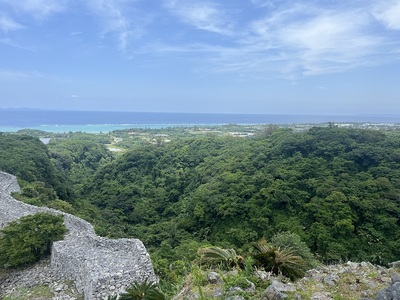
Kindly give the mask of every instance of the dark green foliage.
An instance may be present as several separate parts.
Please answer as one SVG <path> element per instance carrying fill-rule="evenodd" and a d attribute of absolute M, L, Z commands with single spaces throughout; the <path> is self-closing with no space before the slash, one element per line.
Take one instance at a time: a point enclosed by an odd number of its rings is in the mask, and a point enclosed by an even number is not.
<path fill-rule="evenodd" d="M 0 231 L 0 267 L 9 267 L 13 268 L 26 265 L 38 261 L 44 256 L 50 254 L 52 242 L 62 239 L 67 230 L 63 223 L 63 217 L 45 213 L 36 213 L 38 214 L 23 217 L 16 221 L 10 223 Z"/>
<path fill-rule="evenodd" d="M 307 247 L 322 261 L 365 260 L 385 264 L 400 257 L 400 172 L 400 133 L 395 131 L 389 132 L 337 128 L 314 128 L 301 133 L 270 126 L 255 139 L 206 136 L 186 138 L 182 129 L 170 129 L 181 137 L 159 147 L 142 140 L 138 134 L 133 137 L 126 132 L 120 146 L 130 150 L 113 157 L 103 144 L 110 142 L 112 135 L 90 135 L 79 133 L 54 137 L 48 147 L 31 138 L 6 135 L 0 137 L 0 168 L 6 171 L 17 170 L 23 179 L 21 197 L 29 198 L 31 203 L 48 205 L 81 215 L 94 224 L 98 233 L 111 237 L 135 237 L 143 240 L 150 252 L 159 276 L 174 283 L 191 268 L 188 262 L 194 259 L 198 248 L 213 244 L 225 249 L 235 249 L 247 257 L 252 242 L 265 237 L 278 249 L 292 249 L 291 255 L 300 256 L 306 263 L 300 270 L 314 266 L 316 262 Z M 152 132 L 137 129 L 141 134 L 147 132 L 153 139 L 161 130 Z M 77 191 L 73 202 L 71 193 L 72 187 Z M 40 162 L 51 163 L 46 169 Z M 59 197 L 70 202 L 60 202 Z"/>
<path fill-rule="evenodd" d="M 102 164 L 112 159 L 111 155 L 104 145 L 92 140 L 86 138 L 86 134 L 78 140 L 72 139 L 64 139 L 54 143 L 49 144 L 49 151 L 51 159 L 59 173 L 63 174 L 67 174 L 75 186 L 76 187 L 83 183 L 88 177 L 93 175 L 94 171 Z"/>
<path fill-rule="evenodd" d="M 57 199 L 57 195 L 53 188 L 43 182 L 39 181 L 27 182 L 19 179 L 19 183 L 21 190 L 21 192 L 14 195 L 15 198 L 24 202 L 34 205 L 38 206 L 42 206 L 47 204 Z"/>
<path fill-rule="evenodd" d="M 304 262 L 302 270 L 305 271 L 314 268 L 319 264 L 317 260 L 312 253 L 309 248 L 299 235 L 291 232 L 281 232 L 283 233 L 278 233 L 271 237 L 270 244 L 271 244 L 281 249 L 287 249 L 285 248 L 291 249 L 294 255 L 301 257 Z"/>
<path fill-rule="evenodd" d="M 131 287 L 127 289 L 126 293 L 121 294 L 119 298 L 121 300 L 164 300 L 166 299 L 164 294 L 160 291 L 155 283 L 145 281 L 140 283 L 138 282 L 134 282 Z"/>
<path fill-rule="evenodd" d="M 72 188 L 69 184 L 65 184 L 67 181 L 66 177 L 57 172 L 50 160 L 47 147 L 39 139 L 24 135 L 0 135 L 0 170 L 6 172 L 10 173 L 27 182 L 35 182 L 44 186 L 44 188 L 54 190 L 57 195 L 64 199 L 70 198 L 72 194 Z M 52 194 L 53 190 L 49 193 Z M 34 191 L 34 188 L 30 190 Z"/>
<path fill-rule="evenodd" d="M 47 206 L 50 208 L 51 208 L 64 212 L 71 214 L 76 214 L 76 210 L 71 204 L 67 202 L 62 200 L 56 199 L 56 200 L 49 202 Z"/>
<path fill-rule="evenodd" d="M 80 200 L 84 209 L 79 212 L 96 221 L 98 232 L 112 237 L 133 236 L 142 239 L 153 254 L 168 269 L 169 262 L 182 260 L 195 255 L 196 250 L 178 251 L 179 247 L 193 242 L 197 245 L 217 244 L 226 249 L 234 248 L 244 252 L 249 244 L 265 236 L 272 237 L 278 232 L 291 231 L 301 237 L 318 258 L 325 261 L 352 260 L 371 260 L 377 263 L 387 263 L 398 258 L 400 254 L 400 230 L 398 221 L 400 213 L 400 161 L 397 154 L 400 147 L 400 135 L 395 132 L 386 135 L 376 131 L 333 128 L 313 128 L 307 132 L 296 133 L 286 129 L 275 129 L 260 139 L 238 139 L 222 137 L 204 137 L 177 140 L 160 148 L 150 145 L 140 146 L 105 163 L 100 163 L 98 169 L 82 186 Z M 311 259 L 298 254 L 306 261 L 306 266 L 312 266 Z M 290 246 L 298 252 L 296 237 Z"/>
<path fill-rule="evenodd" d="M 49 175 L 54 172 L 48 158 L 46 146 L 37 139 L 29 136 L 2 135 L 0 138 L 0 169 L 13 174 L 27 181 L 33 181 L 37 180 L 45 182 L 47 179 L 51 179 Z"/>

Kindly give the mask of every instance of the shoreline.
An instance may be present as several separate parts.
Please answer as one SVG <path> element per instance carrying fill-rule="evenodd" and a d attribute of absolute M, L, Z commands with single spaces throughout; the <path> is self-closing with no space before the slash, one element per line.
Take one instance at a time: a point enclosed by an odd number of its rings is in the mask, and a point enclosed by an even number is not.
<path fill-rule="evenodd" d="M 152 124 L 96 124 L 62 125 L 54 124 L 56 125 L 26 126 L 0 126 L 0 132 L 9 133 L 15 133 L 21 130 L 36 130 L 51 133 L 73 133 L 80 132 L 93 134 L 108 133 L 118 130 L 138 129 L 151 130 L 165 130 L 178 128 L 195 129 L 205 129 L 221 127 L 237 126 L 240 127 L 251 127 L 258 130 L 268 126 L 276 126 L 282 128 L 291 128 L 295 130 L 305 130 L 317 126 L 325 127 L 333 125 L 339 127 L 366 129 L 389 130 L 400 130 L 400 123 L 390 122 L 327 122 L 288 123 L 206 123 L 198 124 L 180 123 L 172 124 L 168 123 Z"/>

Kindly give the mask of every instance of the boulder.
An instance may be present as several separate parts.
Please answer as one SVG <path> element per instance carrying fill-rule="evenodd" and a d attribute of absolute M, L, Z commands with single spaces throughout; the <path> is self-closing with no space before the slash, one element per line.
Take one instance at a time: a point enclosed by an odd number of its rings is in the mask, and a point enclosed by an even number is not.
<path fill-rule="evenodd" d="M 400 298 L 400 282 L 396 282 L 389 287 L 380 291 L 377 296 L 376 299 L 377 300 L 399 300 Z"/>
<path fill-rule="evenodd" d="M 211 284 L 215 284 L 220 283 L 222 282 L 222 278 L 221 277 L 218 273 L 214 272 L 209 272 L 207 276 L 207 281 Z"/>
<path fill-rule="evenodd" d="M 294 292 L 296 291 L 296 287 L 291 284 L 285 284 L 277 280 L 273 280 L 270 286 L 264 291 L 263 298 L 265 300 L 279 300 L 284 299 L 288 297 L 285 293 L 286 292 Z"/>

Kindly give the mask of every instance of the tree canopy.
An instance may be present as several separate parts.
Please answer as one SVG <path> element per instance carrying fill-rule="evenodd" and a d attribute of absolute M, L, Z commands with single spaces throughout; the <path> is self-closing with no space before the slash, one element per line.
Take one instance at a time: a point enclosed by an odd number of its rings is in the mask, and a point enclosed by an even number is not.
<path fill-rule="evenodd" d="M 400 257 L 400 136 L 399 132 L 337 128 L 332 125 L 328 128 L 315 127 L 301 132 L 273 127 L 253 138 L 239 138 L 208 135 L 186 137 L 183 133 L 170 142 L 154 145 L 150 142 L 139 142 L 137 135 L 133 140 L 132 145 L 128 147 L 131 136 L 123 132 L 125 151 L 117 155 L 111 154 L 102 143 L 104 136 L 92 139 L 84 135 L 75 135 L 54 141 L 47 146 L 30 137 L 0 136 L 0 167 L 30 181 L 23 193 L 39 198 L 51 194 L 46 192 L 46 187 L 54 187 L 60 199 L 50 201 L 93 222 L 98 233 L 110 237 L 134 237 L 142 240 L 151 253 L 158 272 L 169 272 L 172 262 L 181 263 L 196 256 L 197 249 L 203 246 L 213 245 L 243 253 L 250 251 L 252 243 L 264 238 L 280 245 L 290 245 L 290 233 L 278 241 L 273 240 L 277 234 L 290 232 L 301 238 L 295 244 L 304 243 L 321 261 L 365 260 L 383 265 Z M 75 190 L 74 201 L 70 201 L 68 189 Z M 24 159 L 30 157 L 34 163 Z"/>
<path fill-rule="evenodd" d="M 67 230 L 63 223 L 63 217 L 45 213 L 36 213 L 38 214 L 22 217 L 17 221 L 15 221 L 10 223 L 0 231 L 0 267 L 10 267 L 14 268 L 30 264 L 40 260 L 42 257 L 50 254 L 52 242 L 63 239 L 63 237 Z"/>
<path fill-rule="evenodd" d="M 174 256 L 178 258 L 182 243 L 209 243 L 229 248 L 241 248 L 263 237 L 270 237 L 278 232 L 291 231 L 299 235 L 320 259 L 330 261 L 349 259 L 386 263 L 399 257 L 400 241 L 399 219 L 400 209 L 399 190 L 400 184 L 399 161 L 400 135 L 368 130 L 332 128 L 313 128 L 308 131 L 299 133 L 288 130 L 277 130 L 262 139 L 243 139 L 219 137 L 204 137 L 178 140 L 162 147 L 156 147 L 151 145 L 138 147 L 101 166 L 86 184 L 80 197 L 95 209 L 99 221 L 97 228 L 100 233 L 113 237 L 120 236 L 138 236 L 152 249 L 168 256 L 168 251 L 160 250 L 167 246 L 176 250 Z"/>

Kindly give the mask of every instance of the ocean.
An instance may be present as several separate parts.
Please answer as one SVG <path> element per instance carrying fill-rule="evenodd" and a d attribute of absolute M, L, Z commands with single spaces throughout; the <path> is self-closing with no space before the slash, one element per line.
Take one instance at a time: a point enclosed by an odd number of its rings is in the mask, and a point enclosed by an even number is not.
<path fill-rule="evenodd" d="M 52 132 L 74 132 L 79 131 L 92 133 L 101 132 L 107 132 L 119 129 L 134 128 L 146 128 L 155 129 L 180 126 L 220 125 L 229 124 L 305 124 L 310 124 L 331 122 L 340 123 L 385 123 L 389 124 L 400 123 L 400 116 L 392 115 L 349 115 L 335 116 L 323 115 L 319 116 L 315 115 L 281 115 L 273 114 L 269 115 L 263 114 L 223 114 L 189 113 L 116 112 L 104 111 L 63 111 L 29 110 L 0 109 L 0 132 L 14 132 L 25 128 L 42 130 Z"/>

